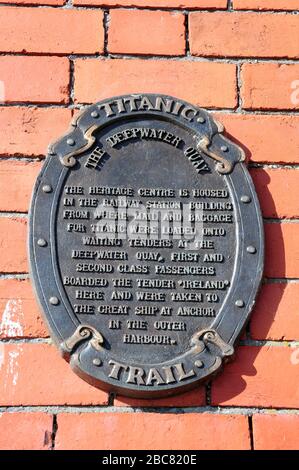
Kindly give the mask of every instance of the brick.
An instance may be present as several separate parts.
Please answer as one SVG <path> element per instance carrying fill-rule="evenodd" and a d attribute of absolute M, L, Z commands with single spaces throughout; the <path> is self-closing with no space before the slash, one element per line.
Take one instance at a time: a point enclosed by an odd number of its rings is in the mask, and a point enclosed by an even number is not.
<path fill-rule="evenodd" d="M 265 262 L 265 276 L 272 278 L 280 277 L 295 278 L 299 277 L 299 247 L 297 243 L 299 235 L 299 224 L 295 223 L 265 223 L 265 245 L 266 249 Z"/>
<path fill-rule="evenodd" d="M 28 5 L 42 5 L 57 6 L 61 6 L 65 4 L 67 0 L 0 0 L 0 4 L 9 4 Z"/>
<path fill-rule="evenodd" d="M 149 407 L 180 407 L 201 406 L 205 405 L 205 387 L 197 387 L 197 388 L 189 392 L 184 393 L 176 396 L 166 398 L 152 399 L 137 399 L 120 396 L 116 396 L 114 400 L 114 406 L 119 406 L 142 407 L 140 408 Z"/>
<path fill-rule="evenodd" d="M 98 60 L 84 60 L 80 59 L 75 61 L 75 97 L 77 102 L 89 103 L 112 96 L 120 94 L 149 92 L 169 94 L 206 107 L 236 107 L 236 70 L 233 64 L 199 62 L 172 60 L 123 60 L 119 59 L 111 60 L 102 59 Z"/>
<path fill-rule="evenodd" d="M 0 56 L 1 82 L 1 101 L 8 103 L 13 102 L 57 103 L 67 103 L 69 100 L 68 96 L 69 76 L 69 62 L 67 58 L 51 57 L 34 57 L 12 56 Z"/>
<path fill-rule="evenodd" d="M 141 54 L 170 55 L 184 55 L 185 51 L 185 28 L 184 24 L 185 18 L 183 14 L 179 13 L 157 11 L 139 10 L 127 10 L 117 9 L 110 11 L 110 18 L 108 38 L 108 50 L 112 53 Z"/>
<path fill-rule="evenodd" d="M 9 405 L 13 406 L 28 405 L 63 405 L 67 404 L 72 405 L 103 405 L 107 404 L 108 394 L 88 384 L 77 376 L 71 369 L 68 363 L 62 358 L 54 345 L 42 343 L 7 343 L 2 345 L 2 367 L 0 371 L 0 405 Z"/>
<path fill-rule="evenodd" d="M 263 216 L 267 218 L 295 218 L 299 216 L 299 187 L 298 182 L 299 174 L 298 170 L 290 169 L 251 169 L 250 173 L 252 177 L 258 194 Z"/>
<path fill-rule="evenodd" d="M 38 412 L 34 413 L 28 412 L 8 412 L 0 414 L 0 446 L 1 450 L 47 450 L 51 449 L 52 420 L 52 416 L 48 414 Z"/>
<path fill-rule="evenodd" d="M 218 376 L 212 384 L 212 405 L 231 406 L 260 407 L 295 408 L 299 408 L 299 390 L 298 386 L 299 372 L 298 364 L 292 363 L 292 355 L 293 351 L 291 348 L 280 346 L 266 346 L 262 347 L 248 346 L 240 346 L 237 350 L 235 361 L 226 365 L 222 374 Z"/>
<path fill-rule="evenodd" d="M 17 272 L 28 272 L 26 245 L 27 233 L 27 220 L 23 217 L 17 217 L 13 218 L 7 217 L 0 217 L 0 272 L 14 273 Z"/>
<path fill-rule="evenodd" d="M 299 0 L 234 0 L 233 5 L 234 9 L 247 9 L 268 10 L 299 10 Z"/>
<path fill-rule="evenodd" d="M 118 6 L 149 7 L 181 9 L 189 8 L 196 9 L 223 8 L 224 10 L 227 6 L 227 0 L 74 0 L 74 5 L 86 5 L 109 6 Z"/>
<path fill-rule="evenodd" d="M 0 211 L 17 211 L 24 212 L 28 211 L 33 187 L 38 174 L 41 168 L 41 162 L 35 162 L 8 160 L 0 160 Z"/>
<path fill-rule="evenodd" d="M 245 57 L 266 57 L 299 58 L 299 53 L 297 43 L 294 39 L 298 34 L 299 20 L 298 16 L 290 14 L 276 15 L 268 13 L 234 12 L 221 12 L 205 13 L 195 12 L 190 14 L 189 19 L 190 22 L 189 31 L 190 46 L 192 55 L 206 56 Z"/>
<path fill-rule="evenodd" d="M 298 450 L 299 444 L 298 428 L 299 424 L 299 415 L 283 414 L 258 414 L 253 415 L 254 447 L 255 450 Z"/>
<path fill-rule="evenodd" d="M 43 8 L 2 7 L 0 10 L 0 17 L 2 28 L 2 32 L 0 40 L 0 52 L 43 53 L 71 54 L 76 53 L 91 54 L 103 51 L 104 40 L 103 15 L 102 11 L 90 10 L 86 10 Z"/>
<path fill-rule="evenodd" d="M 258 64 L 243 64 L 241 75 L 242 82 L 241 95 L 244 109 L 287 109 L 299 109 L 299 64 L 294 64 L 260 63 Z"/>
<path fill-rule="evenodd" d="M 190 413 L 185 414 L 131 413 L 103 413 L 97 414 L 91 413 L 73 414 L 58 414 L 58 431 L 56 437 L 56 449 L 81 449 L 121 450 L 134 449 L 161 450 L 230 449 L 250 449 L 247 417 L 238 415 L 217 415 L 205 413 L 200 414 Z"/>
<path fill-rule="evenodd" d="M 277 163 L 299 163 L 299 116 L 276 115 L 240 114 L 216 114 L 217 119 L 224 124 L 226 131 L 245 151 L 248 160 L 260 163 L 264 162 Z M 288 136 L 283 139 L 282 136 Z"/>
<path fill-rule="evenodd" d="M 0 155 L 21 156 L 40 156 L 45 155 L 49 144 L 66 132 L 70 125 L 71 115 L 71 110 L 60 108 L 43 108 L 9 107 L 0 107 Z"/>
<path fill-rule="evenodd" d="M 270 283 L 263 285 L 257 300 L 250 323 L 250 327 L 251 337 L 255 340 L 299 340 L 299 283 Z"/>
<path fill-rule="evenodd" d="M 17 279 L 0 279 L 0 338 L 23 338 L 48 337 L 49 335 L 41 316 L 40 310 L 35 300 L 31 285 L 28 279 L 21 280 Z"/>

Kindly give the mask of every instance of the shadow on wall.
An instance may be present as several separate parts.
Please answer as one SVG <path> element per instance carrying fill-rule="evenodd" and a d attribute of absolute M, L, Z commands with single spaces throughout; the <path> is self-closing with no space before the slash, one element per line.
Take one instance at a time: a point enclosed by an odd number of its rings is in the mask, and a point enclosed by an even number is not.
<path fill-rule="evenodd" d="M 228 401 L 242 393 L 247 388 L 247 377 L 252 377 L 259 374 L 255 366 L 256 359 L 262 347 L 254 347 L 254 345 L 247 347 L 236 345 L 236 356 L 233 363 L 225 365 L 223 370 L 219 375 L 219 385 L 221 385 L 221 391 L 215 393 L 215 401 L 212 394 L 212 403 Z M 270 278 L 272 262 L 279 269 L 281 279 L 286 276 L 285 248 L 281 224 L 268 222 L 264 222 L 265 229 L 265 262 L 264 275 L 260 291 L 255 302 L 258 305 L 263 297 L 263 288 Z M 263 192 L 258 194 L 259 200 L 261 205 L 262 199 L 267 201 L 267 207 L 271 207 L 272 211 L 276 214 L 275 203 L 270 192 L 267 187 L 270 182 L 270 178 L 267 172 L 260 168 L 259 170 L 263 180 Z M 271 303 L 269 306 L 270 311 L 276 313 L 287 284 L 285 282 L 282 287 L 275 295 L 271 296 Z M 274 320 L 274 315 L 269 315 L 267 311 L 259 309 L 258 315 L 265 315 L 267 321 L 263 321 L 263 339 L 266 339 L 269 331 Z M 228 133 L 226 133 L 227 137 L 234 142 L 245 151 L 247 165 L 251 158 L 251 151 L 241 142 Z M 270 225 L 275 226 L 275 247 L 270 246 L 269 239 L 267 232 Z M 251 340 L 250 327 L 251 320 L 249 320 L 246 330 L 240 340 Z M 252 312 L 251 319 L 255 316 L 255 307 Z"/>

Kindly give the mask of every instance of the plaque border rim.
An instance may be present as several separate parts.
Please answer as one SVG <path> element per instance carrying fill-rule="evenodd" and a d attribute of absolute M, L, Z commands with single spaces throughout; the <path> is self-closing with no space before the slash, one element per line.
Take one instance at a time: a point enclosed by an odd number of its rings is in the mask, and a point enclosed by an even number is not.
<path fill-rule="evenodd" d="M 73 128 L 51 146 L 45 163 L 36 183 L 32 197 L 29 227 L 29 241 L 30 277 L 44 317 L 54 339 L 64 356 L 70 363 L 75 372 L 86 381 L 107 391 L 120 393 L 128 396 L 140 398 L 155 398 L 169 396 L 189 390 L 197 386 L 200 382 L 209 380 L 214 374 L 219 372 L 220 367 L 231 358 L 233 353 L 220 355 L 220 361 L 215 370 L 211 367 L 210 373 L 201 378 L 197 378 L 188 382 L 167 386 L 163 389 L 158 386 L 152 386 L 148 389 L 136 389 L 136 386 L 118 386 L 108 381 L 101 381 L 80 368 L 80 354 L 82 350 L 81 346 L 75 351 L 68 355 L 62 346 L 66 338 L 71 336 L 69 329 L 72 323 L 74 327 L 78 327 L 80 323 L 67 313 L 71 321 L 64 331 L 55 324 L 52 312 L 63 308 L 63 302 L 55 306 L 49 304 L 49 295 L 45 297 L 45 291 L 36 262 L 36 254 L 41 248 L 36 246 L 35 240 L 41 235 L 36 235 L 36 207 L 38 198 L 47 203 L 52 200 L 50 207 L 51 219 L 47 221 L 49 240 L 52 244 L 53 223 L 51 225 L 55 195 L 60 187 L 54 181 L 50 182 L 53 189 L 51 193 L 46 193 L 41 190 L 42 185 L 49 184 L 49 180 L 43 180 L 51 164 L 55 166 L 55 171 L 67 174 L 72 166 L 62 165 L 61 146 L 67 151 L 66 140 L 79 129 L 84 140 L 84 131 L 80 127 L 80 120 L 102 103 L 108 102 L 104 100 L 85 109 L 82 114 L 76 117 L 76 125 L 72 124 Z M 246 181 L 246 186 L 249 190 L 251 200 L 250 204 L 240 205 L 240 200 L 236 206 L 238 210 L 242 207 L 242 211 L 252 210 L 258 225 L 257 237 L 258 243 L 258 253 L 251 255 L 251 259 L 256 259 L 256 276 L 249 293 L 244 300 L 244 308 L 237 307 L 237 312 L 239 319 L 233 332 L 229 338 L 220 320 L 225 319 L 225 313 L 220 319 L 218 315 L 213 321 L 221 332 L 221 336 L 227 344 L 234 346 L 246 325 L 253 307 L 262 279 L 264 259 L 264 245 L 263 222 L 255 189 L 250 175 L 244 164 L 242 150 L 229 140 L 224 137 L 225 141 L 240 154 L 231 171 L 223 175 L 232 184 L 232 180 L 236 179 L 238 172 Z M 215 137 L 219 135 L 219 130 L 223 133 L 223 127 L 215 122 L 205 110 L 194 106 L 207 119 L 212 130 L 212 138 L 209 139 L 210 145 Z M 236 232 L 240 222 L 246 222 L 247 218 L 239 214 L 241 220 L 236 224 Z M 137 96 L 166 96 L 144 93 Z M 148 113 L 142 111 L 141 115 L 145 118 Z M 115 120 L 126 119 L 126 116 L 116 118 Z M 167 114 L 167 120 L 172 122 L 172 118 Z M 239 235 L 244 236 L 244 226 Z M 54 264 L 53 253 L 51 253 L 52 266 Z M 49 282 L 49 270 L 45 279 Z M 174 122 L 178 126 L 179 120 Z M 109 101 L 114 99 L 109 97 Z M 169 98 L 176 99 L 165 95 Z M 134 116 L 138 116 L 137 112 Z M 186 127 L 190 128 L 186 123 Z"/>

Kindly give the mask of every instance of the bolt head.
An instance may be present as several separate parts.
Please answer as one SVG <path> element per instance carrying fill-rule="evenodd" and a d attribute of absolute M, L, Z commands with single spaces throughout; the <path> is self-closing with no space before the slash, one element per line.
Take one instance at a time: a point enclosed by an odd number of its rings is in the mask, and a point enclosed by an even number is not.
<path fill-rule="evenodd" d="M 98 118 L 99 117 L 99 113 L 97 111 L 93 111 L 92 110 L 91 115 L 93 118 Z"/>
<path fill-rule="evenodd" d="M 198 117 L 197 119 L 197 123 L 198 122 L 201 124 L 205 123 L 206 121 L 204 117 Z"/>
<path fill-rule="evenodd" d="M 202 368 L 204 364 L 203 363 L 201 360 L 196 360 L 194 363 L 195 366 L 199 368 Z"/>
<path fill-rule="evenodd" d="M 239 299 L 237 301 L 236 299 L 235 305 L 239 308 L 243 308 L 245 304 L 243 300 Z"/>
<path fill-rule="evenodd" d="M 74 146 L 75 144 L 75 140 L 71 138 L 68 138 L 67 140 L 67 144 L 70 146 Z"/>
<path fill-rule="evenodd" d="M 57 297 L 53 296 L 49 299 L 50 304 L 55 305 L 55 306 L 59 304 L 59 299 Z"/>
<path fill-rule="evenodd" d="M 92 359 L 94 360 L 92 361 L 95 366 L 101 366 L 102 364 L 102 363 L 101 359 L 95 358 L 96 359 Z"/>
<path fill-rule="evenodd" d="M 246 251 L 251 254 L 255 254 L 257 251 L 257 250 L 254 246 L 250 245 L 251 246 L 247 246 Z"/>
<path fill-rule="evenodd" d="M 46 184 L 42 186 L 42 188 L 43 192 L 47 193 L 51 193 L 52 191 L 52 186 L 48 184 Z"/>
<path fill-rule="evenodd" d="M 251 202 L 251 198 L 250 197 L 246 195 L 242 195 L 241 198 L 241 202 L 245 203 L 249 203 Z"/>
<path fill-rule="evenodd" d="M 47 241 L 45 239 L 41 238 L 37 241 L 38 246 L 43 247 L 47 246 Z"/>
<path fill-rule="evenodd" d="M 228 152 L 229 150 L 229 149 L 226 145 L 222 145 L 224 146 L 221 146 L 221 151 L 224 152 Z"/>

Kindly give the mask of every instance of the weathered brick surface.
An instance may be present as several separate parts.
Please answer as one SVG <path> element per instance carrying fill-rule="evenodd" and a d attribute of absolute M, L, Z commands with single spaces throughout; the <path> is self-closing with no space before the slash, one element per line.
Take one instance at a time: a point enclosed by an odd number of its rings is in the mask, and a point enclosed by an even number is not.
<path fill-rule="evenodd" d="M 22 280 L 16 279 L 0 279 L 0 338 L 21 338 L 25 337 L 30 338 L 48 337 L 49 333 L 41 317 L 41 311 L 35 299 L 30 281 L 27 279 Z"/>
<path fill-rule="evenodd" d="M 257 163 L 286 163 L 299 164 L 299 141 L 298 137 L 299 123 L 299 116 L 293 115 L 265 114 L 267 115 L 255 114 L 215 114 L 218 120 L 223 123 L 227 132 L 231 138 L 244 148 L 248 160 Z"/>
<path fill-rule="evenodd" d="M 234 9 L 246 9 L 269 10 L 294 10 L 292 9 L 299 10 L 299 0 L 234 0 L 233 3 Z"/>
<path fill-rule="evenodd" d="M 65 4 L 67 0 L 0 0 L 0 4 L 4 4 L 31 5 L 42 5 L 57 6 L 61 6 Z"/>
<path fill-rule="evenodd" d="M 241 78 L 242 82 L 241 95 L 243 102 L 244 109 L 268 109 L 273 110 L 278 109 L 295 110 L 299 108 L 299 64 L 263 63 L 257 64 L 244 64 L 242 67 Z"/>
<path fill-rule="evenodd" d="M 76 53 L 91 54 L 102 52 L 104 43 L 104 33 L 102 23 L 103 15 L 101 11 L 91 10 L 86 11 L 78 10 L 46 8 L 34 8 L 2 7 L 0 10 L 0 19 L 2 26 L 2 31 L 0 41 L 0 52 L 37 53 L 68 54 Z"/>
<path fill-rule="evenodd" d="M 168 55 L 184 55 L 185 49 L 185 38 L 184 15 L 179 13 L 138 10 L 133 11 L 132 10 L 112 10 L 110 13 L 110 21 L 108 41 L 108 50 L 112 53 L 143 54 Z"/>
<path fill-rule="evenodd" d="M 83 60 L 77 59 L 75 63 L 75 98 L 77 102 L 88 103 L 103 99 L 108 96 L 114 96 L 119 94 L 148 92 L 170 94 L 205 107 L 220 107 L 233 108 L 237 105 L 236 84 L 236 66 L 231 64 L 184 61 L 161 59 L 163 60 L 122 59 L 109 60 L 105 59 L 99 60 Z"/>
<path fill-rule="evenodd" d="M 226 12 L 206 13 L 196 12 L 190 14 L 190 45 L 192 54 L 201 56 L 250 57 L 265 57 L 298 58 L 299 54 L 298 48 L 294 39 L 298 35 L 299 20 L 298 16 L 290 14 L 280 15 L 275 15 L 268 13 L 234 12 Z"/>
<path fill-rule="evenodd" d="M 265 244 L 266 248 L 265 273 L 266 277 L 276 277 L 299 278 L 299 248 L 297 242 L 299 234 L 299 224 L 285 222 L 287 223 L 265 223 Z"/>
<path fill-rule="evenodd" d="M 193 9 L 226 8 L 227 4 L 227 0 L 74 0 L 74 5 L 94 5 L 111 7 L 115 6 L 134 7 L 169 8 L 180 9 L 191 8 Z"/>
<path fill-rule="evenodd" d="M 298 363 L 295 364 L 293 352 L 292 348 L 281 346 L 266 346 L 262 347 L 250 346 L 243 346 L 238 348 L 235 361 L 230 364 L 227 364 L 223 372 L 216 379 L 212 385 L 212 404 L 224 406 L 250 406 L 274 408 L 299 408 L 299 391 L 298 387 L 299 371 Z"/>
<path fill-rule="evenodd" d="M 25 161 L 25 162 L 13 160 L 0 160 L 0 210 L 5 211 L 15 211 L 26 212 L 29 207 L 33 187 L 38 174 L 41 169 L 42 165 L 40 162 L 31 162 Z"/>
<path fill-rule="evenodd" d="M 50 414 L 35 412 L 37 413 L 28 413 L 30 412 L 18 413 L 6 412 L 0 414 L 0 446 L 1 450 L 50 450 L 52 443 L 51 437 L 52 431 L 52 417 Z"/>
<path fill-rule="evenodd" d="M 70 368 L 68 363 L 61 358 L 56 346 L 42 343 L 10 343 L 6 344 L 2 344 L 2 366 L 0 370 L 0 406 L 13 405 L 11 406 L 28 405 L 103 405 L 107 404 L 108 398 L 106 393 L 98 389 L 91 386 L 78 377 Z"/>
<path fill-rule="evenodd" d="M 2 89 L 2 96 L 0 96 L 0 101 L 5 102 L 54 103 L 68 103 L 69 99 L 69 63 L 68 59 L 58 57 L 0 56 L 0 68 L 1 72 L 0 77 Z"/>
<path fill-rule="evenodd" d="M 271 218 L 298 218 L 299 214 L 299 195 L 298 174 L 298 170 L 290 169 L 252 169 L 250 172 L 254 182 L 259 198 L 263 215 L 264 217 Z M 293 197 L 289 197 L 291 193 Z"/>
<path fill-rule="evenodd" d="M 275 414 L 258 414 L 253 416 L 254 446 L 255 450 L 298 450 L 299 444 L 298 430 L 299 422 L 299 415 L 293 415 L 285 414 L 287 415 Z"/>
<path fill-rule="evenodd" d="M 120 450 L 133 449 L 162 450 L 187 449 L 250 449 L 248 424 L 246 416 L 230 415 L 190 414 L 124 413 L 102 413 L 101 415 L 85 413 L 79 415 L 60 414 L 58 418 L 57 449 L 96 449 L 111 450 L 116 449 Z"/>
<path fill-rule="evenodd" d="M 138 399 L 130 398 L 122 396 L 116 396 L 114 402 L 115 407 L 116 406 L 145 407 L 180 407 L 203 406 L 206 404 L 205 390 L 205 386 L 199 386 L 193 390 L 182 394 L 171 397 L 159 399 Z"/>
<path fill-rule="evenodd" d="M 299 283 L 289 283 L 282 282 L 278 283 L 271 283 L 263 285 L 255 307 L 250 324 L 250 330 L 252 338 L 256 340 L 298 340 L 299 336 Z"/>
<path fill-rule="evenodd" d="M 19 273 L 28 272 L 26 243 L 27 235 L 27 220 L 23 217 L 0 217 L 0 272 L 9 273 Z"/>
<path fill-rule="evenodd" d="M 59 108 L 43 108 L 23 107 L 0 107 L 0 156 L 35 156 L 45 155 L 50 142 L 56 139 L 66 132 L 70 124 L 71 112 L 69 109 Z"/>

